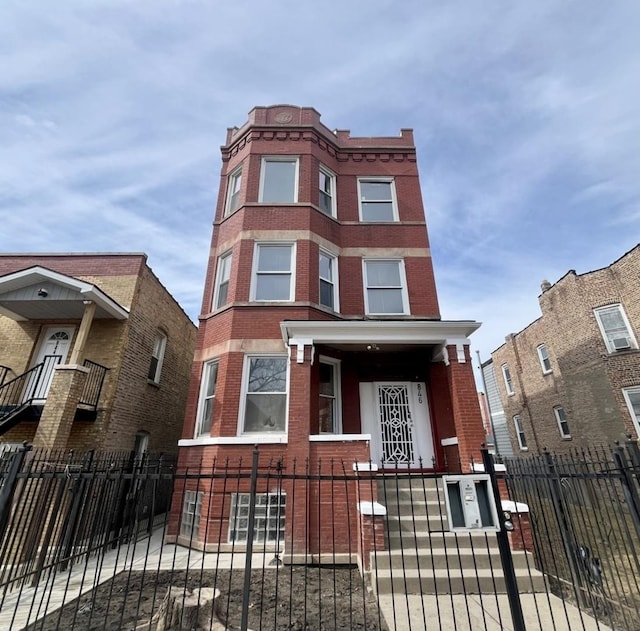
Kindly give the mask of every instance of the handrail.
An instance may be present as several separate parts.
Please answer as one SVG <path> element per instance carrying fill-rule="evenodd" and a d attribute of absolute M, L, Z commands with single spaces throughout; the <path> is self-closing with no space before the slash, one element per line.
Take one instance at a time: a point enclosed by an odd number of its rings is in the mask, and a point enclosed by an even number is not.
<path fill-rule="evenodd" d="M 4 384 L 6 377 L 8 373 L 12 372 L 12 370 L 9 366 L 0 365 L 0 387 Z"/>
<path fill-rule="evenodd" d="M 86 367 L 90 369 L 86 379 L 82 394 L 79 401 L 78 405 L 86 406 L 96 411 L 101 393 L 105 377 L 109 368 L 87 359 L 82 363 Z"/>

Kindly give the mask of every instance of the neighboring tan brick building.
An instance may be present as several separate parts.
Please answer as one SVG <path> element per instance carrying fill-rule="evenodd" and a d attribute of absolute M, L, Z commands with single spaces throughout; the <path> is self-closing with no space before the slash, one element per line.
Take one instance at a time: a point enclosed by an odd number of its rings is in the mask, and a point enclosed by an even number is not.
<path fill-rule="evenodd" d="M 640 244 L 607 267 L 579 275 L 573 269 L 553 285 L 544 281 L 539 299 L 542 316 L 518 333 L 507 336 L 505 343 L 491 354 L 515 452 L 539 453 L 543 448 L 559 451 L 580 447 L 610 444 L 630 434 L 636 438 L 640 433 L 640 351 L 637 344 L 640 331 Z"/>
<path fill-rule="evenodd" d="M 327 129 L 313 108 L 281 105 L 254 108 L 243 127 L 229 129 L 222 151 L 223 163 L 213 236 L 180 453 L 180 464 L 192 467 L 211 460 L 243 457 L 247 463 L 256 444 L 263 460 L 283 458 L 284 465 L 315 468 L 331 460 L 370 463 L 385 469 L 469 469 L 485 439 L 469 352 L 469 336 L 480 326 L 476 321 L 441 321 L 423 206 L 412 130 L 403 129 L 396 137 L 352 137 L 348 131 Z M 174 502 L 175 513 L 203 514 L 193 508 L 195 487 L 183 504 Z M 304 496 L 286 508 L 306 524 Z M 307 544 L 294 538 L 294 549 Z"/>
<path fill-rule="evenodd" d="M 0 446 L 28 441 L 41 448 L 176 451 L 181 429 L 196 334 L 196 327 L 147 266 L 145 254 L 0 254 Z"/>

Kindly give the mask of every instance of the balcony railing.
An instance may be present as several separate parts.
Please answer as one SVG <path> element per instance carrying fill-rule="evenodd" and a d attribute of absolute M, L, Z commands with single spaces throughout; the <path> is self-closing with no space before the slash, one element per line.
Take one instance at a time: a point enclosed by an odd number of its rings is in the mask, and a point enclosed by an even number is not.
<path fill-rule="evenodd" d="M 106 373 L 110 369 L 90 360 L 85 360 L 83 365 L 90 370 L 86 379 L 84 388 L 78 405 L 89 409 L 96 410 L 100 397 Z"/>

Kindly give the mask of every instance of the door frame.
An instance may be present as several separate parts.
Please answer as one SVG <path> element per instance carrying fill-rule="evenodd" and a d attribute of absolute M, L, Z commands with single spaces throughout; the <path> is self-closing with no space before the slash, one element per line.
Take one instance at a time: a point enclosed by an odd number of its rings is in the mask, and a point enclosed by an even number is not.
<path fill-rule="evenodd" d="M 435 450 L 433 438 L 433 431 L 429 410 L 426 384 L 422 382 L 386 380 L 372 382 L 363 382 L 359 383 L 362 431 L 371 435 L 370 453 L 372 462 L 387 469 L 396 468 L 389 464 L 382 464 L 382 435 L 377 402 L 378 387 L 382 385 L 391 385 L 395 386 L 404 385 L 408 386 L 409 405 L 413 423 L 413 437 L 416 459 L 409 469 L 434 469 Z M 421 468 L 419 458 L 423 458 Z"/>
<path fill-rule="evenodd" d="M 31 366 L 32 367 L 43 361 L 48 354 L 44 352 L 46 345 L 51 335 L 57 331 L 63 331 L 69 333 L 69 343 L 64 355 L 59 355 L 61 359 L 58 365 L 64 363 L 71 351 L 75 333 L 76 326 L 72 324 L 67 324 L 63 325 L 49 325 L 44 328 L 37 346 Z M 42 377 L 49 382 L 39 384 L 38 390 L 39 398 L 34 398 L 34 402 L 45 402 L 53 379 L 54 372 L 54 368 L 52 367 L 49 374 Z"/>

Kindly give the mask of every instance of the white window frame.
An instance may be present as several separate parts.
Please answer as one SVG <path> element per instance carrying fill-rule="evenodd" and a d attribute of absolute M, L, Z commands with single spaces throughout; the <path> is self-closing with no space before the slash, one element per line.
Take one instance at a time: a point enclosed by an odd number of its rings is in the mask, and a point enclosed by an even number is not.
<path fill-rule="evenodd" d="M 630 396 L 632 394 L 640 396 L 640 385 L 638 386 L 633 386 L 622 389 L 623 395 L 637 435 L 640 436 L 640 415 L 636 415 L 634 411 L 632 402 Z"/>
<path fill-rule="evenodd" d="M 404 315 L 410 315 L 410 311 L 406 277 L 404 259 L 400 258 L 365 258 L 362 260 L 363 270 L 363 282 L 365 309 L 367 315 L 391 316 Z M 369 307 L 369 298 L 368 291 L 370 288 L 368 285 L 367 268 L 367 262 L 395 262 L 399 263 L 400 280 L 401 286 L 400 288 L 403 308 L 402 312 L 388 312 L 380 313 L 371 311 Z M 383 289 L 386 287 L 370 287 L 373 289 Z M 393 287 L 389 286 L 388 289 L 398 289 L 398 287 Z"/>
<path fill-rule="evenodd" d="M 558 405 L 553 407 L 554 414 L 558 427 L 561 438 L 566 439 L 571 439 L 571 434 L 568 419 L 566 412 L 562 406 Z M 569 431 L 568 433 L 564 432 L 562 425 L 562 423 L 566 423 L 566 427 Z"/>
<path fill-rule="evenodd" d="M 180 524 L 180 537 L 187 538 L 191 540 L 197 540 L 200 533 L 200 521 L 203 497 L 204 493 L 202 491 L 184 490 Z"/>
<path fill-rule="evenodd" d="M 339 312 L 339 293 L 338 282 L 339 278 L 338 271 L 338 256 L 324 249 L 320 249 L 318 261 L 319 263 L 319 288 L 318 303 L 326 308 L 331 309 L 335 312 Z M 323 280 L 332 284 L 333 290 L 332 294 L 333 296 L 333 307 L 329 307 L 321 302 L 321 285 Z M 331 267 L 332 275 L 332 280 L 325 279 L 321 276 L 320 267 L 320 258 L 324 256 L 330 259 L 332 263 Z"/>
<path fill-rule="evenodd" d="M 299 189 L 299 182 L 300 160 L 299 156 L 295 155 L 278 155 L 270 156 L 262 156 L 261 163 L 259 189 L 259 203 L 269 204 L 274 205 L 298 203 Z M 267 162 L 295 162 L 294 191 L 293 201 L 263 201 L 266 167 Z"/>
<path fill-rule="evenodd" d="M 334 391 L 333 399 L 334 409 L 334 432 L 323 432 L 319 425 L 317 433 L 326 435 L 333 434 L 342 434 L 342 417 L 341 413 L 342 409 L 341 392 L 341 360 L 320 355 L 319 360 L 319 364 L 324 364 L 331 365 L 333 369 Z M 318 393 L 318 397 L 330 398 L 318 392 Z"/>
<path fill-rule="evenodd" d="M 322 213 L 335 218 L 337 213 L 336 208 L 336 175 L 322 164 L 319 167 L 319 177 L 322 172 L 329 180 L 330 184 L 331 192 L 329 196 L 330 198 L 330 208 L 328 214 L 323 208 L 320 200 L 322 199 L 322 195 L 327 193 L 320 188 L 320 180 L 318 183 L 319 190 L 318 207 Z"/>
<path fill-rule="evenodd" d="M 545 344 L 540 344 L 537 348 L 538 357 L 539 359 L 543 374 L 548 374 L 552 372 L 552 369 L 549 355 L 548 350 Z"/>
<path fill-rule="evenodd" d="M 252 273 L 251 279 L 250 300 L 254 302 L 292 302 L 295 298 L 296 274 L 296 242 L 255 242 L 254 247 Z M 270 247 L 268 246 L 289 247 L 291 254 L 289 272 L 278 271 L 260 272 L 260 274 L 277 274 L 281 275 L 290 274 L 289 296 L 287 299 L 259 299 L 256 297 L 258 281 L 258 275 L 259 251 L 261 247 Z"/>
<path fill-rule="evenodd" d="M 211 430 L 213 413 L 215 408 L 215 404 L 217 385 L 217 381 L 219 377 L 219 359 L 215 359 L 204 362 L 202 370 L 202 375 L 200 385 L 200 393 L 197 411 L 197 416 L 194 437 L 209 436 Z M 209 419 L 209 429 L 203 430 L 204 420 L 204 415 L 206 404 L 209 399 L 213 400 L 211 411 L 211 419 Z M 216 384 L 214 388 L 214 392 L 211 396 L 207 392 L 208 382 L 214 365 L 216 369 Z"/>
<path fill-rule="evenodd" d="M 529 447 L 528 449 L 526 434 L 522 425 L 522 419 L 520 414 L 512 416 L 512 420 L 514 427 L 515 433 L 518 444 L 521 451 L 528 451 Z M 522 439 L 524 436 L 524 445 Z"/>
<path fill-rule="evenodd" d="M 357 183 L 359 216 L 360 222 L 367 223 L 385 223 L 398 222 L 399 220 L 397 199 L 395 187 L 395 182 L 394 178 L 388 177 L 377 177 L 358 177 Z M 383 182 L 390 184 L 391 200 L 369 200 L 367 201 L 375 203 L 375 201 L 384 202 L 391 202 L 392 206 L 392 219 L 383 220 L 383 221 L 367 219 L 363 218 L 363 204 L 361 184 L 366 182 L 379 183 Z"/>
<path fill-rule="evenodd" d="M 257 439 L 261 437 L 267 438 L 271 438 L 275 436 L 286 436 L 288 431 L 289 405 L 290 375 L 290 369 L 287 355 L 280 353 L 253 353 L 245 355 L 244 360 L 241 388 L 241 393 L 238 420 L 237 429 L 237 436 L 255 436 Z M 286 363 L 285 390 L 285 425 L 284 430 L 271 432 L 259 432 L 245 431 L 244 427 L 245 423 L 245 416 L 248 391 L 250 367 L 252 358 L 273 358 L 284 359 Z"/>
<path fill-rule="evenodd" d="M 230 215 L 240 207 L 239 201 L 233 209 L 232 206 L 232 201 L 235 195 L 239 199 L 242 183 L 242 165 L 229 174 L 227 181 L 227 192 L 225 204 L 225 210 L 224 215 L 225 217 Z"/>
<path fill-rule="evenodd" d="M 154 341 L 149 368 L 147 376 L 148 381 L 154 384 L 159 384 L 162 370 L 167 341 L 167 335 L 161 332 L 157 332 Z M 155 359 L 155 369 L 153 365 Z"/>
<path fill-rule="evenodd" d="M 212 310 L 214 311 L 220 309 L 229 303 L 229 298 L 228 287 L 230 283 L 231 270 L 233 261 L 232 256 L 232 251 L 228 251 L 218 257 L 216 271 L 215 288 L 212 303 Z M 227 285 L 227 294 L 225 302 L 222 304 L 218 305 L 220 294 L 220 289 L 224 281 Z M 228 272 L 229 276 L 226 280 L 222 278 L 221 273 L 223 269 L 223 265 L 227 260 L 229 263 Z"/>
<path fill-rule="evenodd" d="M 615 353 L 620 350 L 637 349 L 638 345 L 622 304 L 618 303 L 612 303 L 614 304 L 604 305 L 594 309 L 594 314 L 607 349 L 609 353 Z M 601 317 L 602 313 L 612 309 L 617 309 L 621 316 L 626 328 L 626 337 L 629 344 L 628 349 L 616 348 L 613 343 L 613 339 L 619 339 L 611 337 L 607 332 L 603 324 Z"/>
<path fill-rule="evenodd" d="M 513 387 L 513 379 L 509 368 L 508 363 L 504 362 L 501 366 L 502 373 L 506 391 L 508 396 L 512 396 L 516 393 Z"/>

